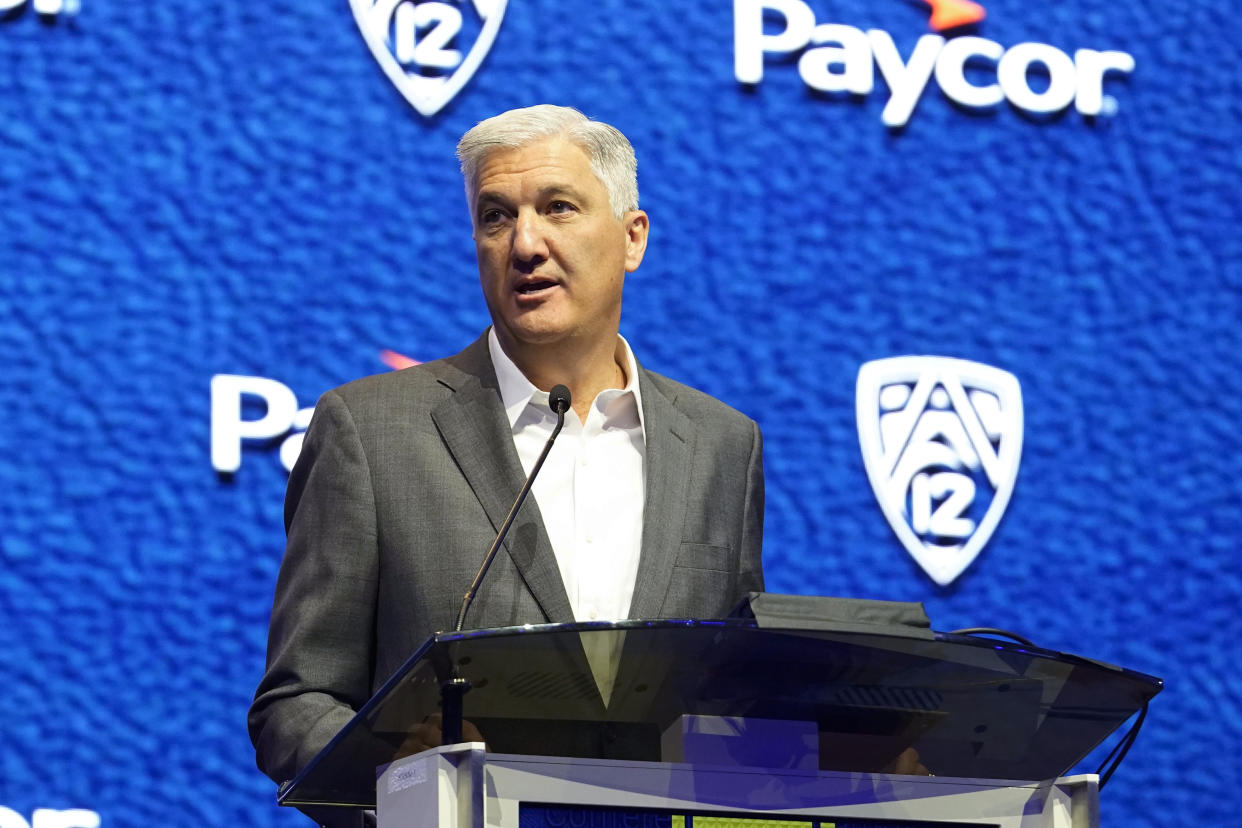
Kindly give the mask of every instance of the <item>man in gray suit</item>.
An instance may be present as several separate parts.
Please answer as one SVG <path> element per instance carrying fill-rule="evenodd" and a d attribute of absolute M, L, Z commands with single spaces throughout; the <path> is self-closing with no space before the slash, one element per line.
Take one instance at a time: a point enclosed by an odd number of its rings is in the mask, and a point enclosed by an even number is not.
<path fill-rule="evenodd" d="M 640 265 L 647 243 L 648 216 L 639 209 L 633 148 L 619 131 L 564 107 L 540 106 L 501 114 L 470 129 L 458 146 L 472 216 L 482 289 L 494 326 L 457 356 L 350 383 L 321 397 L 290 480 L 286 505 L 287 551 L 280 571 L 270 630 L 267 668 L 250 712 L 249 724 L 260 767 L 277 782 L 292 778 L 430 634 L 452 628 L 459 604 L 552 426 L 546 392 L 557 383 L 569 387 L 573 399 L 566 425 L 471 608 L 467 628 L 610 618 L 721 617 L 745 592 L 762 589 L 763 482 L 760 432 L 753 421 L 698 391 L 642 369 L 618 333 L 624 277 Z M 594 668 L 618 655 L 587 652 Z"/>

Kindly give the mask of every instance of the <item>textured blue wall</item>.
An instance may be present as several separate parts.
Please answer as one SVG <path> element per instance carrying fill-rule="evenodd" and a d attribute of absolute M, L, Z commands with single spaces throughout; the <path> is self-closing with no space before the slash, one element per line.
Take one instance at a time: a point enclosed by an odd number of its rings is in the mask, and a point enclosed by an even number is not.
<path fill-rule="evenodd" d="M 646 365 L 703 388 L 758 418 L 765 432 L 769 500 L 765 552 L 771 590 L 924 600 L 938 629 L 985 623 L 1020 630 L 1045 646 L 1093 656 L 1168 678 L 1133 755 L 1104 794 L 1105 819 L 1112 825 L 1235 825 L 1242 808 L 1242 697 L 1232 676 L 1242 650 L 1240 319 L 1242 315 L 1242 29 L 1228 0 L 1036 3 L 994 0 L 978 33 L 1008 46 L 1023 41 L 1131 52 L 1138 69 L 1107 87 L 1121 104 L 1117 116 L 1088 121 L 1073 112 L 1039 122 L 1006 105 L 989 114 L 967 113 L 930 88 L 902 133 L 881 126 L 884 84 L 866 99 L 836 100 L 807 91 L 791 62 L 769 61 L 763 83 L 748 90 L 734 81 L 732 4 L 601 1 L 565 8 L 551 0 L 513 0 L 482 70 L 446 110 L 427 120 L 409 108 L 366 50 L 345 2 L 112 3 L 83 0 L 78 15 L 40 20 L 29 8 L 0 21 L 0 366 L 0 804 L 28 817 L 36 807 L 94 809 L 106 826 L 296 825 L 301 817 L 273 806 L 273 785 L 254 770 L 243 717 L 260 672 L 271 592 L 282 548 L 280 516 L 285 474 L 273 445 L 248 445 L 237 474 L 221 478 L 210 467 L 209 378 L 220 373 L 274 377 L 308 405 L 328 387 L 382 369 L 383 347 L 426 360 L 456 352 L 486 325 L 452 145 L 469 125 L 504 108 L 546 101 L 570 104 L 622 128 L 638 147 L 642 196 L 654 227 L 646 263 L 629 284 L 623 330 Z M 1016 493 L 997 532 L 974 566 L 949 588 L 936 587 L 905 553 L 881 515 L 863 471 L 854 419 L 854 379 L 863 361 L 908 353 L 953 355 L 1005 368 L 1022 381 L 1027 431 Z M 916 0 L 812 0 L 817 20 L 888 30 L 905 56 L 928 26 Z"/>

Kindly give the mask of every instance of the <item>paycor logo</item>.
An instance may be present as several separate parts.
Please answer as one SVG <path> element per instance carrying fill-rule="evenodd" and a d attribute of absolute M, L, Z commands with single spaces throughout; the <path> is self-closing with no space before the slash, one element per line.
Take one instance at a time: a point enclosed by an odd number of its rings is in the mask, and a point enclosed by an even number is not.
<path fill-rule="evenodd" d="M 304 437 L 314 411 L 314 406 L 301 407 L 293 390 L 282 382 L 267 377 L 226 374 L 212 376 L 210 383 L 211 415 L 211 462 L 215 471 L 231 475 L 241 469 L 243 446 L 258 443 L 266 448 L 279 444 L 279 460 L 287 471 L 291 471 L 301 451 Z M 385 348 L 379 354 L 379 359 L 392 370 L 400 370 L 420 363 L 416 360 Z M 262 407 L 263 413 L 257 417 L 247 417 L 248 404 L 253 410 Z"/>
<path fill-rule="evenodd" d="M 29 822 L 17 812 L 9 808 L 0 806 L 0 828 L 99 828 L 101 821 L 99 814 L 93 811 L 84 809 L 73 809 L 63 810 L 40 808 L 35 810 Z"/>
<path fill-rule="evenodd" d="M 300 408 L 293 390 L 279 381 L 265 377 L 221 374 L 211 377 L 211 456 L 213 468 L 219 473 L 234 474 L 241 466 L 243 441 L 270 441 L 280 438 L 279 457 L 286 470 L 292 469 L 300 453 L 305 431 L 314 411 L 313 407 Z M 243 414 L 243 404 L 246 397 L 262 403 L 266 409 L 261 417 L 248 419 Z"/>
<path fill-rule="evenodd" d="M 889 89 L 889 98 L 881 114 L 884 125 L 895 128 L 906 125 L 933 77 L 946 97 L 964 107 L 985 111 L 1007 101 L 1019 110 L 1035 115 L 1052 115 L 1072 105 L 1085 117 L 1116 114 L 1117 102 L 1102 91 L 1107 74 L 1133 72 L 1135 60 L 1128 52 L 1077 49 L 1072 56 L 1054 46 L 1030 41 L 1008 47 L 987 38 L 963 35 L 948 39 L 935 33 L 921 36 L 907 59 L 901 56 L 890 33 L 879 29 L 863 30 L 846 24 L 817 23 L 813 9 L 803 0 L 734 0 L 735 38 L 735 77 L 742 84 L 757 85 L 763 80 L 766 56 L 787 57 L 798 54 L 798 72 L 806 86 L 824 93 L 872 94 L 876 67 Z M 932 24 L 956 28 L 983 18 L 981 7 L 975 15 L 946 15 L 939 0 L 933 4 Z M 974 72 L 968 78 L 967 67 L 994 67 L 995 81 L 980 82 Z M 765 33 L 765 20 L 778 23 L 779 31 Z M 1047 76 L 1033 84 L 1032 72 Z"/>

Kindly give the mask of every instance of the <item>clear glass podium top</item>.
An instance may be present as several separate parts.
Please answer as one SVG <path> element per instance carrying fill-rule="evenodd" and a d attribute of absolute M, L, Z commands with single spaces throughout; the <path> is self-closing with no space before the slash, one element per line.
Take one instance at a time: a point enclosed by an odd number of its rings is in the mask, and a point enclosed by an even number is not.
<path fill-rule="evenodd" d="M 913 747 L 923 765 L 935 775 L 1037 781 L 1062 775 L 1163 688 L 1161 679 L 1079 657 L 995 640 L 926 632 L 919 636 L 760 627 L 754 620 L 730 620 L 602 622 L 538 625 L 438 634 L 428 640 L 305 769 L 282 787 L 278 800 L 289 805 L 375 806 L 375 768 L 408 754 L 407 734 L 440 712 L 441 685 L 457 677 L 470 684 L 463 700 L 463 718 L 481 734 L 490 752 L 661 761 L 661 733 L 685 714 L 816 723 L 820 769 L 877 773 L 888 769 L 902 752 Z M 606 703 L 583 644 L 615 653 L 609 665 L 616 679 Z"/>

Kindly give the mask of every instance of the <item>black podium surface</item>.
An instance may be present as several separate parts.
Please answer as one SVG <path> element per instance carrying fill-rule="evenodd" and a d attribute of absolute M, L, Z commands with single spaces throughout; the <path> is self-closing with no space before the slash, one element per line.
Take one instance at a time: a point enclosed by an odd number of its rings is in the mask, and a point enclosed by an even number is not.
<path fill-rule="evenodd" d="M 279 802 L 289 805 L 322 804 L 374 807 L 376 767 L 401 757 L 408 730 L 440 711 L 441 684 L 455 677 L 469 681 L 462 712 L 494 752 L 660 761 L 660 734 L 684 714 L 817 723 L 821 770 L 881 772 L 909 747 L 935 775 L 1010 780 L 1042 780 L 1062 775 L 1163 688 L 1158 678 L 1075 656 L 993 640 L 939 633 L 918 637 L 870 633 L 761 628 L 752 620 L 673 621 L 661 620 L 526 626 L 440 634 L 429 639 L 298 776 L 280 789 Z M 583 640 L 605 643 L 615 653 L 615 684 L 606 705 L 584 653 Z"/>

